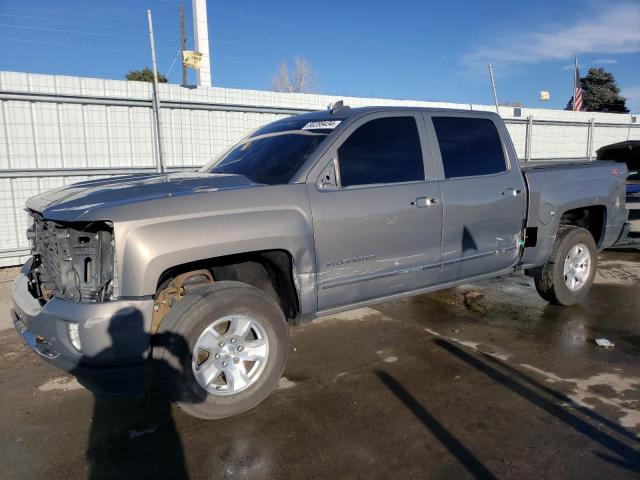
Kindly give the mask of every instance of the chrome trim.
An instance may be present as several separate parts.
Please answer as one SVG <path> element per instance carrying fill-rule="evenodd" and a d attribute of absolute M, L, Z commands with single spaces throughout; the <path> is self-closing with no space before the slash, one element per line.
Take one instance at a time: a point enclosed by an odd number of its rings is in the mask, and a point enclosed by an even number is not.
<path fill-rule="evenodd" d="M 24 343 L 39 355 L 50 360 L 55 359 L 60 356 L 60 353 L 53 349 L 48 341 L 40 337 L 35 336 L 25 325 L 23 321 L 19 319 L 17 314 L 14 311 L 14 326 Z"/>
<path fill-rule="evenodd" d="M 452 264 L 459 263 L 464 261 L 469 260 L 485 257 L 493 255 L 495 255 L 499 252 L 493 251 L 489 252 L 480 253 L 468 256 L 444 261 L 443 266 L 451 265 Z"/>
<path fill-rule="evenodd" d="M 350 185 L 345 187 L 340 184 L 338 190 L 342 191 L 363 190 L 361 189 L 380 188 L 391 187 L 395 186 L 412 185 L 428 183 L 434 183 L 439 180 L 429 180 L 421 179 L 419 180 L 415 180 L 394 182 L 384 183 L 366 184 Z M 339 158 L 337 162 L 339 168 Z"/>
<path fill-rule="evenodd" d="M 438 262 L 436 263 L 389 272 L 377 273 L 346 280 L 342 280 L 331 282 L 327 282 L 320 284 L 322 290 L 348 285 L 361 282 L 390 277 L 427 270 L 430 269 L 440 267 L 442 263 Z"/>
<path fill-rule="evenodd" d="M 327 282 L 320 284 L 320 288 L 324 290 L 336 287 L 344 286 L 356 283 L 411 273 L 422 271 L 442 266 L 445 266 L 458 263 L 464 261 L 495 255 L 508 251 L 514 250 L 518 248 L 517 246 L 510 246 L 499 251 L 495 251 L 480 253 L 464 257 L 426 265 L 401 270 L 367 275 L 353 279 L 343 280 L 331 282 Z"/>

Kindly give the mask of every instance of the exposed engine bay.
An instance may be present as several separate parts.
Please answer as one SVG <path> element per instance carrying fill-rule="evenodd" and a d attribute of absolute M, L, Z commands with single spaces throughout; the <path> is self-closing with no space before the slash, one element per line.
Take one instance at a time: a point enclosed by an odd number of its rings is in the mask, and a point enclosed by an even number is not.
<path fill-rule="evenodd" d="M 46 220 L 37 212 L 29 212 L 35 221 L 28 231 L 34 261 L 31 273 L 31 291 L 34 296 L 44 303 L 54 296 L 78 302 L 96 302 L 112 300 L 114 292 L 114 252 L 113 227 L 106 222 L 76 222 L 68 224 Z"/>

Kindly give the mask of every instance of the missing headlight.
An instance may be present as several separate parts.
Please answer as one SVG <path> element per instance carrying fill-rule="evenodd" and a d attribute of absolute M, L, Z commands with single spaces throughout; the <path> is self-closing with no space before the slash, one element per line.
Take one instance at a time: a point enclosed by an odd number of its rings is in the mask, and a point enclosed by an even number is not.
<path fill-rule="evenodd" d="M 113 290 L 114 264 L 113 227 L 106 222 L 64 223 L 49 221 L 34 213 L 34 226 L 31 234 L 35 258 L 34 263 L 34 281 L 38 289 L 35 295 L 45 301 L 54 296 L 80 302 L 110 301 Z"/>

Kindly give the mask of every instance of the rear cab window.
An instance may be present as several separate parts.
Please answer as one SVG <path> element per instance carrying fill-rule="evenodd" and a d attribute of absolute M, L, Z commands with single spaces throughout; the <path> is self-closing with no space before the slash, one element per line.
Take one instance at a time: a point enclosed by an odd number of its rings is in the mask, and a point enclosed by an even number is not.
<path fill-rule="evenodd" d="M 367 122 L 357 128 L 342 144 L 338 149 L 338 161 L 341 185 L 345 187 L 363 185 L 383 184 L 416 181 L 421 181 L 425 179 L 424 167 L 420 137 L 414 116 L 394 116 L 374 119 Z"/>
<path fill-rule="evenodd" d="M 507 165 L 503 145 L 498 131 L 495 124 L 490 119 L 458 116 L 432 116 L 432 120 L 438 142 L 441 155 L 445 178 L 450 179 L 455 178 L 496 174 L 507 171 Z"/>

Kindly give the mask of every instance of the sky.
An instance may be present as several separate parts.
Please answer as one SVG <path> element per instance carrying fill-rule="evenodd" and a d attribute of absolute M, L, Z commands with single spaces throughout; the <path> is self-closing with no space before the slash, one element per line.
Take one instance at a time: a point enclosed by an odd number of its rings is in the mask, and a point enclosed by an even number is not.
<path fill-rule="evenodd" d="M 602 67 L 613 73 L 632 112 L 640 112 L 640 0 L 522 1 L 344 1 L 233 1 L 207 0 L 213 84 L 233 88 L 269 89 L 279 63 L 303 56 L 310 62 L 314 73 L 312 90 L 323 94 L 493 104 L 487 64 L 492 62 L 500 102 L 521 102 L 532 108 L 564 108 L 572 93 L 574 55 L 578 56 L 582 75 L 591 67 Z M 153 11 L 159 72 L 167 74 L 171 83 L 180 83 L 178 0 L 0 0 L 0 70 L 120 79 L 129 71 L 151 65 L 146 10 Z M 193 49 L 191 1 L 185 0 L 188 48 Z M 549 90 L 552 99 L 546 103 L 539 100 L 540 90 Z M 195 83 L 194 71 L 189 71 L 189 81 Z"/>

